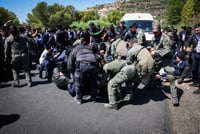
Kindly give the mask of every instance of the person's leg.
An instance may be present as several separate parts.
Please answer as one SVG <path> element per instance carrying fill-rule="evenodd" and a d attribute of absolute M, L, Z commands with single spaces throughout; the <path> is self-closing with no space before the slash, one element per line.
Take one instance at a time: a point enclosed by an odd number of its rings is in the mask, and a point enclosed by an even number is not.
<path fill-rule="evenodd" d="M 184 69 L 182 73 L 181 74 L 181 75 L 177 81 L 179 85 L 180 84 L 181 84 L 186 77 L 188 77 L 189 73 L 190 75 L 191 70 L 191 66 L 189 65 L 187 65 Z"/>
<path fill-rule="evenodd" d="M 196 94 L 200 94 L 200 57 L 197 58 L 197 62 L 198 68 L 197 66 L 198 72 L 198 89 L 192 93 Z"/>
<path fill-rule="evenodd" d="M 50 77 L 50 69 L 51 65 L 49 61 L 50 60 L 44 60 L 43 64 L 44 66 L 45 73 L 45 77 L 43 78 L 47 78 L 49 81 Z"/>
<path fill-rule="evenodd" d="M 93 102 L 96 102 L 97 90 L 98 86 L 97 83 L 98 75 L 97 68 L 95 67 L 91 67 L 90 71 L 89 69 L 89 75 L 90 73 L 89 77 L 89 81 L 90 87 L 89 85 L 90 88 L 91 98 Z"/>
<path fill-rule="evenodd" d="M 42 64 L 44 63 L 40 64 L 39 72 L 39 76 L 42 80 L 43 76 L 44 64 Z"/>
<path fill-rule="evenodd" d="M 75 98 L 74 98 L 77 103 L 78 104 L 82 104 L 82 100 L 84 87 L 85 87 L 84 82 L 87 78 L 87 68 L 84 66 L 79 67 L 82 69 L 76 69 L 74 77 L 75 83 L 75 88 L 76 94 Z"/>
<path fill-rule="evenodd" d="M 19 78 L 20 66 L 20 55 L 12 55 L 12 59 L 11 63 L 12 65 L 12 69 L 14 81 L 13 86 L 15 87 L 20 86 Z"/>
<path fill-rule="evenodd" d="M 128 65 L 123 68 L 122 68 L 120 72 L 115 75 L 108 83 L 108 90 L 107 88 L 108 92 L 109 104 L 105 104 L 104 107 L 108 108 L 112 108 L 117 109 L 118 105 L 117 99 L 119 91 L 117 90 L 121 90 L 120 88 L 121 84 L 131 79 L 135 76 L 136 72 L 135 67 L 131 65 Z"/>
<path fill-rule="evenodd" d="M 32 82 L 30 70 L 30 67 L 28 54 L 22 54 L 21 60 L 22 64 L 22 68 L 23 68 L 25 73 L 26 81 L 29 87 L 33 86 L 32 85 Z M 27 63 L 28 64 L 23 64 L 23 63 Z"/>
<path fill-rule="evenodd" d="M 190 85 L 193 86 L 197 85 L 198 81 L 198 74 L 197 69 L 198 71 L 198 65 L 196 55 L 196 53 L 193 53 L 192 58 L 192 77 L 193 83 Z"/>
<path fill-rule="evenodd" d="M 175 84 L 175 77 L 173 75 L 169 74 L 167 74 L 167 78 L 170 83 L 170 92 L 172 97 L 172 101 L 174 105 L 174 106 L 178 106 L 179 104 L 179 102 L 177 92 L 177 88 Z"/>

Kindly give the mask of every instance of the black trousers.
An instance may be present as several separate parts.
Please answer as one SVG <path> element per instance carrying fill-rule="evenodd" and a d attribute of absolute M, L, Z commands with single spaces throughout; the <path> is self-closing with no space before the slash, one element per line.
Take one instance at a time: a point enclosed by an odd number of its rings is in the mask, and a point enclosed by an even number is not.
<path fill-rule="evenodd" d="M 97 78 L 98 74 L 97 67 L 93 65 L 80 64 L 79 68 L 77 69 L 76 69 L 74 77 L 75 79 L 75 87 L 76 95 L 77 99 L 82 100 L 82 99 L 84 92 L 89 91 L 90 91 L 92 101 L 96 101 L 97 89 Z"/>

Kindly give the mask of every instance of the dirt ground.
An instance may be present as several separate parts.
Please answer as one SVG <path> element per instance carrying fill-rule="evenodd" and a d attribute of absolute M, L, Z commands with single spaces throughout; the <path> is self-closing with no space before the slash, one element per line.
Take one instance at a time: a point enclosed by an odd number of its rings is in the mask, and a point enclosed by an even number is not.
<path fill-rule="evenodd" d="M 199 88 L 197 87 L 192 87 L 188 85 L 192 83 L 190 79 L 186 79 L 182 84 L 176 84 L 178 88 L 178 93 L 180 97 L 180 104 L 178 107 L 174 107 L 172 103 L 171 99 L 168 99 L 169 101 L 169 107 L 172 121 L 172 125 L 173 133 L 176 134 L 200 134 L 200 94 L 193 94 L 193 90 L 194 91 Z M 170 98 L 171 98 L 171 97 L 168 92 L 166 95 Z"/>

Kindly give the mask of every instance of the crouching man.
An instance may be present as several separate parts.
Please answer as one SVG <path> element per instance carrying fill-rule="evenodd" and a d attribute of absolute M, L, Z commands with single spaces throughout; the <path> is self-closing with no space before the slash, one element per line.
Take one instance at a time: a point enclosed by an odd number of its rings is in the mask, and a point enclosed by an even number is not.
<path fill-rule="evenodd" d="M 139 84 L 138 83 L 142 82 L 143 78 L 145 78 L 146 74 L 151 73 L 154 65 L 154 61 L 148 50 L 140 44 L 138 44 L 138 41 L 133 39 L 128 42 L 131 47 L 132 45 L 132 48 L 128 50 L 126 61 L 126 65 L 123 64 L 122 68 L 120 70 L 108 83 L 108 93 L 109 103 L 105 104 L 104 105 L 105 108 L 114 109 L 118 109 L 119 107 L 118 108 L 117 94 L 122 90 L 121 85 L 123 83 L 130 82 L 134 83 L 134 87 L 136 88 Z M 129 95 L 132 95 L 133 92 L 131 91 L 127 91 L 131 94 Z M 147 84 L 149 83 L 147 82 L 146 82 Z M 129 97 L 132 98 L 131 96 Z"/>

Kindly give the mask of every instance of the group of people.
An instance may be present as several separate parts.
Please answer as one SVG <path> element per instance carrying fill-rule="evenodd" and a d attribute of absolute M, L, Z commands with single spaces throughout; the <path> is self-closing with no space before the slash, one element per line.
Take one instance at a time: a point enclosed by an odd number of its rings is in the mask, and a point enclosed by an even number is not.
<path fill-rule="evenodd" d="M 173 105 L 178 107 L 179 101 L 177 93 L 176 80 L 178 84 L 181 84 L 186 77 L 193 79 L 193 84 L 199 87 L 194 93 L 199 95 L 200 91 L 200 69 L 199 65 L 200 59 L 200 24 L 196 24 L 193 32 L 191 27 L 182 27 L 183 29 L 178 35 L 176 30 L 168 27 L 161 29 L 161 27 L 158 23 L 154 23 L 152 26 L 154 36 L 150 44 L 146 40 L 143 30 L 139 28 L 136 23 L 132 24 L 129 29 L 125 26 L 125 22 L 121 22 L 119 27 L 114 27 L 112 24 L 108 27 L 100 27 L 92 22 L 86 30 L 80 29 L 78 32 L 74 29 L 58 26 L 56 30 L 51 29 L 47 29 L 44 33 L 40 31 L 42 29 L 36 29 L 31 32 L 29 28 L 21 28 L 18 30 L 14 25 L 7 26 L 8 34 L 3 33 L 4 28 L 1 26 L 1 46 L 3 49 L 4 54 L 3 63 L 10 63 L 12 66 L 14 82 L 13 85 L 15 87 L 20 85 L 19 77 L 19 73 L 22 67 L 26 75 L 27 85 L 31 87 L 32 83 L 30 71 L 30 56 L 36 54 L 38 58 L 35 59 L 39 66 L 39 77 L 47 79 L 49 82 L 53 81 L 57 86 L 59 88 L 66 89 L 73 96 L 76 103 L 80 104 L 84 103 L 84 94 L 91 94 L 91 101 L 96 102 L 97 94 L 98 95 L 106 89 L 106 91 L 108 98 L 108 103 L 104 104 L 104 107 L 110 109 L 118 109 L 121 101 L 125 99 L 133 102 L 135 92 L 138 88 L 142 89 L 146 87 L 157 86 L 163 81 L 169 81 Z M 43 71 L 45 71 L 45 76 L 43 76 Z"/>

